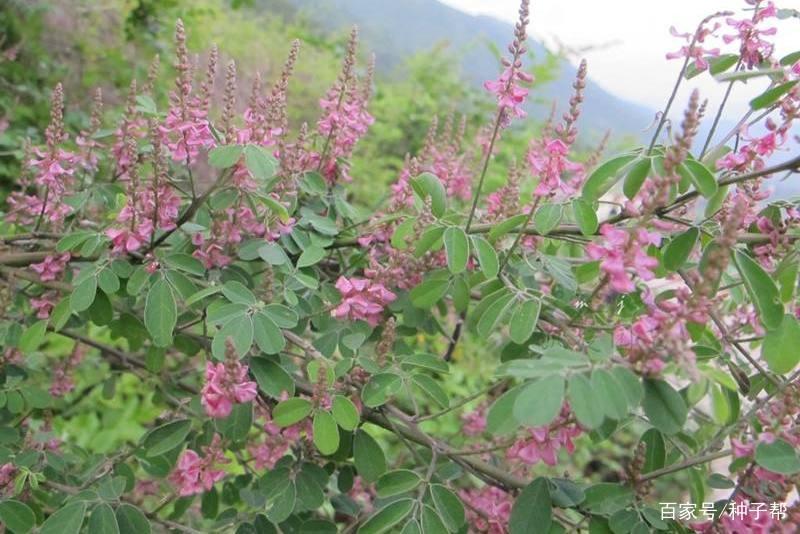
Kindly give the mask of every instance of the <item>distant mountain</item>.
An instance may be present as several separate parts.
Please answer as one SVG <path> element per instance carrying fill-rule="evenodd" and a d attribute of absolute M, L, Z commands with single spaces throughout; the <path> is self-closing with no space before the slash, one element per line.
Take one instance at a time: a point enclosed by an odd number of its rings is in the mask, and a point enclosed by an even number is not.
<path fill-rule="evenodd" d="M 334 31 L 358 24 L 363 41 L 376 53 L 379 67 L 385 72 L 402 61 L 405 56 L 446 43 L 460 60 L 463 76 L 477 85 L 498 75 L 500 67 L 491 46 L 504 51 L 514 34 L 512 25 L 490 17 L 470 15 L 434 0 L 292 0 L 291 4 L 323 28 Z M 586 88 L 586 95 L 581 122 L 583 131 L 598 134 L 610 129 L 617 136 L 643 137 L 642 130 L 652 123 L 655 112 L 612 95 L 590 80 Z M 549 111 L 553 100 L 557 100 L 561 110 L 568 102 L 576 70 L 575 66 L 562 62 L 558 76 L 553 80 L 536 87 L 532 94 L 538 100 L 529 111 L 535 116 L 544 117 Z M 545 57 L 545 49 L 540 43 L 530 40 L 529 47 L 538 59 Z"/>

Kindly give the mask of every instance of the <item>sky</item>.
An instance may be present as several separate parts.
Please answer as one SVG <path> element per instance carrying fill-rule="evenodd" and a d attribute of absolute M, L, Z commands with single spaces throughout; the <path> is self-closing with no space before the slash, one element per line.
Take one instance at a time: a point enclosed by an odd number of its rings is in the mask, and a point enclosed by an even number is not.
<path fill-rule="evenodd" d="M 529 34 L 552 47 L 559 42 L 569 48 L 582 51 L 571 59 L 576 63 L 579 58 L 587 58 L 591 78 L 613 94 L 655 110 L 663 108 L 681 65 L 680 60 L 667 61 L 664 54 L 680 49 L 682 41 L 670 35 L 669 28 L 674 25 L 680 32 L 691 32 L 706 15 L 723 10 L 739 9 L 747 4 L 742 0 L 532 0 Z M 468 13 L 490 15 L 502 20 L 515 22 L 520 0 L 439 0 Z M 780 30 L 774 40 L 778 58 L 800 48 L 800 19 L 778 21 L 774 25 Z M 721 99 L 725 86 L 706 75 L 692 79 L 679 94 L 677 102 L 685 102 L 692 88 L 696 86 L 712 106 Z M 748 102 L 767 85 L 763 80 L 736 84 L 729 100 L 729 111 L 742 114 L 748 107 Z M 775 0 L 778 7 L 800 9 L 800 0 Z M 724 26 L 718 34 L 730 33 Z"/>

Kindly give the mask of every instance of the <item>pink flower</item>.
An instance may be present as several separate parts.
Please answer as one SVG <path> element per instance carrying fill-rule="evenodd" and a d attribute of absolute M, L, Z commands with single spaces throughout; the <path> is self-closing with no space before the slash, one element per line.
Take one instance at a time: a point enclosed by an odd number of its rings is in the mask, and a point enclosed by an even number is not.
<path fill-rule="evenodd" d="M 519 85 L 520 82 L 529 83 L 533 82 L 532 76 L 517 69 L 510 66 L 508 66 L 497 80 L 487 81 L 483 84 L 486 90 L 496 95 L 499 107 L 503 113 L 508 112 L 515 117 L 520 118 L 524 118 L 527 114 L 523 108 L 529 90 Z"/>
<path fill-rule="evenodd" d="M 485 432 L 487 424 L 485 407 L 482 407 L 466 413 L 461 416 L 462 424 L 463 422 L 462 430 L 465 435 L 473 437 L 475 436 L 479 436 Z"/>
<path fill-rule="evenodd" d="M 52 291 L 44 294 L 40 298 L 32 297 L 30 299 L 30 303 L 35 312 L 38 319 L 47 319 L 55 306 L 55 295 Z"/>
<path fill-rule="evenodd" d="M 529 465 L 533 465 L 541 461 L 551 466 L 556 464 L 557 460 L 556 455 L 558 450 L 563 447 L 570 453 L 574 451 L 574 445 L 572 439 L 580 435 L 583 431 L 572 418 L 569 406 L 564 404 L 558 417 L 548 425 L 530 429 L 528 435 L 516 441 L 509 449 L 506 455 L 509 459 L 521 461 Z"/>
<path fill-rule="evenodd" d="M 600 243 L 590 243 L 586 248 L 587 255 L 593 260 L 601 260 L 600 268 L 607 276 L 611 288 L 618 293 L 632 293 L 635 289 L 635 285 L 629 271 L 632 271 L 644 280 L 650 280 L 655 276 L 652 270 L 657 267 L 658 261 L 647 254 L 644 247 L 660 243 L 660 235 L 641 229 L 631 231 L 616 228 L 608 224 L 604 224 L 600 229 L 600 234 L 603 238 Z"/>
<path fill-rule="evenodd" d="M 568 181 L 563 180 L 565 172 L 580 172 L 584 169 L 582 165 L 573 162 L 568 159 L 569 146 L 560 139 L 546 139 L 532 141 L 528 152 L 527 157 L 533 176 L 539 178 L 539 182 L 533 194 L 538 197 L 554 197 L 560 192 L 566 197 L 573 195 L 581 185 L 583 179 L 575 179 Z"/>
<path fill-rule="evenodd" d="M 340 319 L 363 320 L 375 327 L 380 321 L 384 308 L 396 299 L 396 295 L 390 291 L 381 283 L 361 278 L 348 278 L 341 276 L 334 285 L 339 291 L 343 301 L 331 312 L 332 316 Z"/>
<path fill-rule="evenodd" d="M 243 364 L 236 359 L 226 358 L 225 362 L 212 363 L 208 362 L 206 368 L 206 380 L 201 392 L 201 403 L 208 415 L 214 418 L 224 418 L 230 415 L 234 403 L 246 403 L 252 401 L 257 395 L 257 386 L 255 382 L 248 380 L 248 366 Z"/>
<path fill-rule="evenodd" d="M 41 263 L 34 263 L 30 265 L 31 269 L 37 273 L 41 281 L 53 281 L 60 277 L 70 259 L 70 253 L 68 252 L 58 255 L 48 255 Z"/>
<path fill-rule="evenodd" d="M 742 61 L 747 67 L 751 69 L 757 66 L 763 61 L 767 60 L 773 53 L 774 45 L 763 39 L 762 36 L 774 36 L 777 32 L 777 28 L 759 29 L 758 25 L 761 21 L 776 14 L 773 5 L 771 9 L 760 10 L 754 21 L 750 18 L 737 19 L 727 18 L 725 22 L 737 32 L 721 37 L 726 44 L 736 41 L 740 41 L 740 53 Z"/>
<path fill-rule="evenodd" d="M 685 40 L 687 45 L 683 46 L 677 51 L 666 54 L 667 59 L 689 58 L 693 59 L 695 68 L 699 71 L 703 71 L 707 69 L 709 65 L 706 56 L 710 56 L 714 57 L 719 56 L 720 52 L 719 48 L 704 48 L 702 45 L 706 38 L 713 35 L 720 26 L 718 22 L 711 28 L 706 28 L 703 24 L 697 32 L 696 36 L 690 33 L 679 33 L 674 26 L 669 28 L 671 35 Z"/>
<path fill-rule="evenodd" d="M 204 456 L 200 456 L 195 450 L 187 449 L 182 452 L 174 469 L 168 479 L 176 486 L 180 496 L 186 496 L 203 493 L 212 489 L 215 483 L 224 478 L 225 472 L 216 468 L 217 464 L 224 464 L 229 462 L 224 457 L 219 435 L 215 434 L 211 444 L 203 449 Z"/>
<path fill-rule="evenodd" d="M 0 465 L 0 494 L 8 496 L 12 494 L 14 481 L 17 471 L 17 469 L 15 465 L 10 462 Z"/>
<path fill-rule="evenodd" d="M 468 506 L 464 508 L 471 531 L 489 534 L 506 534 L 508 530 L 508 525 L 514 500 L 510 494 L 494 486 L 486 485 L 479 489 L 460 490 L 459 495 Z"/>

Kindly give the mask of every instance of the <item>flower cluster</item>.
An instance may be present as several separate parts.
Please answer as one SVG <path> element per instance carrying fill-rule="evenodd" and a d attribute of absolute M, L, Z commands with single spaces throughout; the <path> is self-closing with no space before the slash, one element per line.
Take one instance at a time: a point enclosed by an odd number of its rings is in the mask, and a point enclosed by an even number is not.
<path fill-rule="evenodd" d="M 720 48 L 708 48 L 704 46 L 705 40 L 716 32 L 722 25 L 717 23 L 710 27 L 706 25 L 710 23 L 711 16 L 703 21 L 694 33 L 681 33 L 674 26 L 670 27 L 670 34 L 677 38 L 683 39 L 687 44 L 682 46 L 679 50 L 666 54 L 667 59 L 689 58 L 692 62 L 697 71 L 705 71 L 709 66 L 708 57 L 718 57 L 720 53 Z"/>
<path fill-rule="evenodd" d="M 374 120 L 366 108 L 371 92 L 372 78 L 374 63 L 371 63 L 363 86 L 359 87 L 357 78 L 354 71 L 358 36 L 355 27 L 351 34 L 341 73 L 336 82 L 319 102 L 323 113 L 317 124 L 318 133 L 326 138 L 325 147 L 320 157 L 320 170 L 330 183 L 335 183 L 340 179 L 350 181 L 348 166 L 341 161 L 350 155 L 356 143 L 365 133 Z"/>
<path fill-rule="evenodd" d="M 58 362 L 54 367 L 52 381 L 49 390 L 50 394 L 56 397 L 63 397 L 72 391 L 75 386 L 72 376 L 72 371 L 80 364 L 84 357 L 86 351 L 84 345 L 76 344 L 68 358 L 62 362 Z"/>
<path fill-rule="evenodd" d="M 47 255 L 42 262 L 30 264 L 30 268 L 39 275 L 40 280 L 45 281 L 53 281 L 58 279 L 64 271 L 70 260 L 71 256 L 70 252 L 66 252 L 62 254 Z"/>
<path fill-rule="evenodd" d="M 555 466 L 557 461 L 556 454 L 563 446 L 570 454 L 575 450 L 573 439 L 582 434 L 583 430 L 575 421 L 569 406 L 565 402 L 559 414 L 552 422 L 545 426 L 528 429 L 525 436 L 515 441 L 507 451 L 506 455 L 509 460 L 516 460 L 528 465 L 534 465 L 542 461 L 548 465 Z"/>
<path fill-rule="evenodd" d="M 651 280 L 654 276 L 653 270 L 658 266 L 658 261 L 647 254 L 646 247 L 650 245 L 658 246 L 661 239 L 659 235 L 640 228 L 625 230 L 604 223 L 599 230 L 602 240 L 588 244 L 586 248 L 587 256 L 594 260 L 600 260 L 600 269 L 605 274 L 612 289 L 618 293 L 632 293 L 636 288 L 630 272 L 634 273 L 643 280 Z"/>
<path fill-rule="evenodd" d="M 259 470 L 266 469 L 272 469 L 278 461 L 290 451 L 301 439 L 304 432 L 308 433 L 307 425 L 302 422 L 285 428 L 280 428 L 273 422 L 271 414 L 267 410 L 259 409 L 264 419 L 263 429 L 264 433 L 264 440 L 250 445 L 248 449 L 254 460 L 255 468 Z M 288 395 L 281 398 L 285 401 Z"/>
<path fill-rule="evenodd" d="M 212 48 L 209 58 L 207 77 L 200 94 L 192 95 L 192 66 L 189 59 L 183 22 L 179 20 L 176 25 L 175 36 L 177 54 L 175 68 L 178 74 L 175 89 L 170 96 L 170 106 L 165 120 L 159 130 L 174 160 L 189 165 L 196 161 L 201 149 L 208 149 L 216 145 L 207 116 L 216 68 L 217 56 L 216 48 Z"/>
<path fill-rule="evenodd" d="M 0 495 L 7 496 L 12 495 L 14 490 L 14 480 L 17 473 L 17 468 L 13 463 L 7 462 L 0 466 Z"/>
<path fill-rule="evenodd" d="M 519 19 L 515 26 L 515 38 L 508 48 L 512 59 L 502 58 L 504 70 L 498 79 L 485 82 L 484 87 L 488 91 L 496 96 L 498 104 L 498 112 L 500 116 L 500 125 L 507 126 L 512 117 L 522 118 L 526 116 L 523 106 L 530 90 L 519 84 L 524 83 L 528 84 L 533 82 L 533 76 L 522 70 L 522 57 L 527 50 L 526 45 L 527 35 L 526 30 L 529 20 L 529 0 L 522 0 L 519 12 Z"/>
<path fill-rule="evenodd" d="M 488 534 L 506 534 L 513 504 L 513 497 L 508 493 L 493 486 L 484 486 L 480 488 L 459 491 L 460 498 L 468 505 L 465 510 L 470 528 L 477 532 Z"/>
<path fill-rule="evenodd" d="M 737 41 L 740 41 L 740 54 L 742 62 L 747 68 L 752 69 L 770 58 L 774 49 L 774 45 L 763 38 L 765 36 L 774 36 L 777 32 L 777 28 L 760 28 L 758 24 L 767 19 L 776 17 L 777 11 L 774 2 L 770 1 L 762 8 L 756 2 L 754 15 L 750 18 L 737 19 L 732 17 L 726 18 L 726 24 L 736 31 L 732 34 L 723 35 L 722 39 L 727 44 Z"/>
<path fill-rule="evenodd" d="M 226 464 L 230 462 L 225 458 L 220 436 L 215 434 L 210 444 L 201 448 L 203 456 L 191 449 L 187 449 L 182 452 L 173 471 L 169 477 L 169 481 L 176 486 L 177 493 L 181 496 L 188 496 L 203 493 L 212 489 L 215 483 L 225 478 L 225 471 L 218 469 L 220 465 Z"/>
<path fill-rule="evenodd" d="M 29 186 L 38 190 L 36 194 L 29 194 L 24 191 L 13 191 L 8 200 L 10 208 L 7 221 L 23 224 L 35 224 L 37 229 L 44 221 L 58 228 L 73 209 L 65 201 L 73 184 L 75 172 L 79 159 L 76 154 L 61 147 L 67 140 L 68 136 L 64 128 L 64 95 L 62 85 L 58 84 L 53 91 L 51 98 L 51 110 L 50 123 L 45 132 L 46 147 L 42 148 L 34 148 L 32 157 L 26 163 L 33 174 L 32 183 L 22 183 L 23 186 Z"/>
<path fill-rule="evenodd" d="M 226 341 L 226 358 L 224 362 L 210 362 L 206 363 L 205 383 L 201 392 L 201 403 L 208 415 L 214 418 L 224 418 L 230 415 L 233 405 L 237 403 L 246 403 L 252 401 L 257 395 L 257 387 L 256 383 L 248 379 L 248 366 L 238 360 L 231 339 Z"/>
<path fill-rule="evenodd" d="M 349 278 L 342 276 L 337 281 L 335 285 L 341 296 L 341 302 L 332 310 L 331 315 L 336 318 L 354 320 L 363 320 L 372 326 L 376 326 L 380 322 L 384 309 L 396 299 L 396 295 L 382 284 L 366 279 L 353 277 Z"/>

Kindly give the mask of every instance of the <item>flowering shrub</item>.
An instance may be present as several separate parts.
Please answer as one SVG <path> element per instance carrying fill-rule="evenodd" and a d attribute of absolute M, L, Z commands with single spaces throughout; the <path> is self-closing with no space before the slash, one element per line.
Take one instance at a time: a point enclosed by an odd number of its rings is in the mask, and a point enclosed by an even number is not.
<path fill-rule="evenodd" d="M 495 114 L 474 140 L 450 118 L 441 132 L 435 121 L 420 153 L 409 155 L 384 205 L 368 213 L 349 202 L 347 183 L 371 178 L 353 175 L 348 160 L 374 120 L 369 111 L 373 66 L 357 63 L 357 33 L 352 32 L 340 75 L 321 99 L 317 125 L 291 125 L 286 110 L 288 83 L 302 48 L 293 42 L 283 72 L 268 91 L 257 77 L 249 100 L 239 103 L 236 65 L 228 64 L 219 108 L 214 95 L 220 53 L 210 50 L 204 75 L 196 75 L 181 21 L 176 25 L 175 85 L 164 109 L 152 89 L 160 67 L 154 61 L 146 84 L 134 83 L 116 125 L 105 124 L 99 91 L 88 129 L 74 134 L 64 127 L 64 93 L 56 86 L 44 146 L 28 146 L 24 171 L 8 199 L 0 272 L 3 281 L 0 380 L 0 520 L 8 532 L 398 532 L 797 532 L 800 510 L 790 497 L 800 481 L 800 417 L 797 205 L 771 198 L 767 180 L 800 170 L 793 128 L 800 109 L 800 52 L 775 58 L 770 21 L 794 12 L 752 0 L 743 14 L 715 13 L 682 38 L 680 77 L 648 145 L 604 159 L 601 147 L 584 157 L 575 148 L 588 66 L 581 62 L 568 108 L 557 125 L 550 121 L 510 168 L 500 189 L 486 192 L 486 173 L 507 130 L 523 119 L 533 77 L 525 71 L 528 4 L 525 0 L 498 78 L 484 84 L 496 103 Z M 662 136 L 680 84 L 706 71 L 735 91 L 744 80 L 759 79 L 768 85 L 730 133 L 717 132 L 726 102 L 713 111 L 693 92 L 680 123 Z M 98 402 L 133 405 L 127 413 L 134 431 L 109 452 L 69 430 L 94 416 Z M 448 374 L 463 374 L 465 344 L 493 369 L 476 391 L 450 395 Z M 600 479 L 589 465 L 606 460 L 610 471 Z M 605 443 L 623 450 L 619 458 L 602 458 Z M 714 115 L 705 140 L 697 132 L 706 115 Z M 607 193 L 618 188 L 626 200 L 613 203 Z"/>

